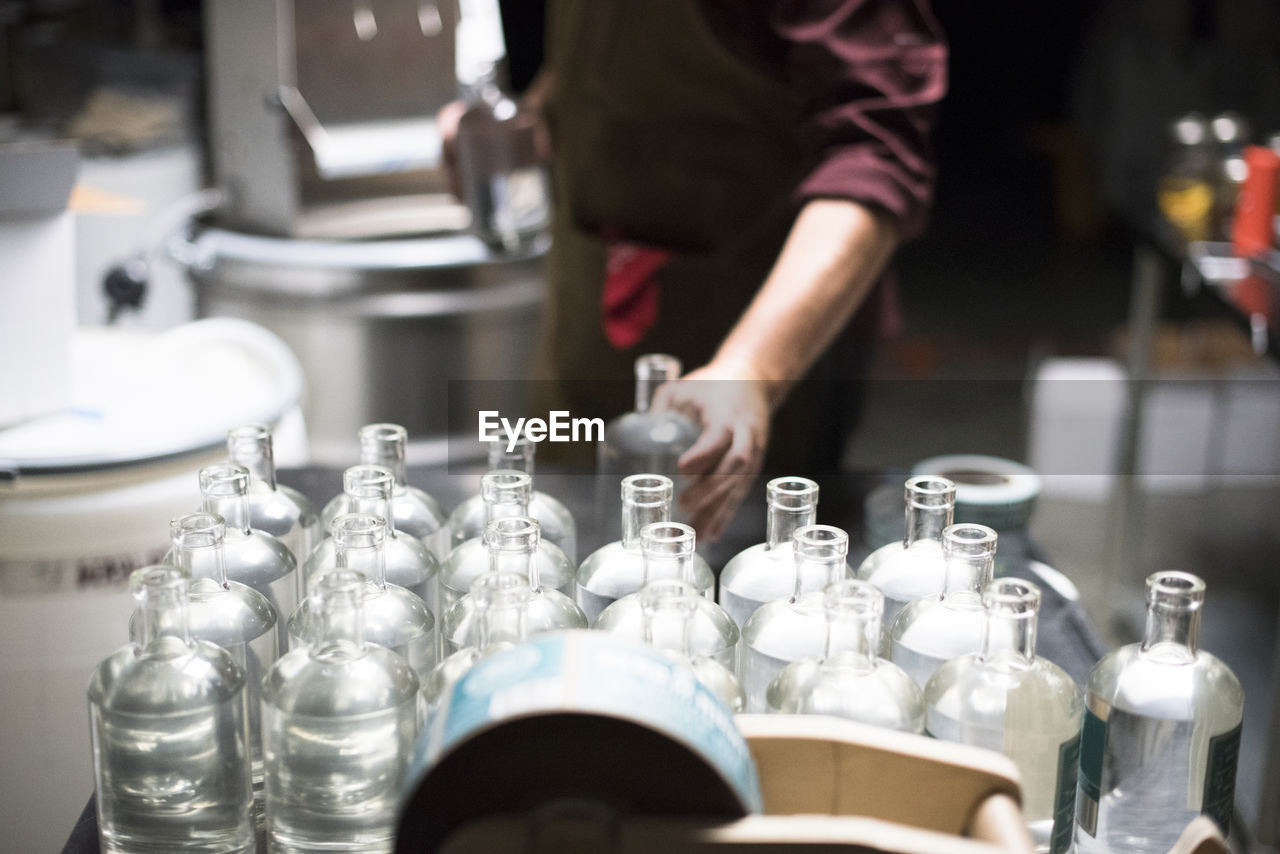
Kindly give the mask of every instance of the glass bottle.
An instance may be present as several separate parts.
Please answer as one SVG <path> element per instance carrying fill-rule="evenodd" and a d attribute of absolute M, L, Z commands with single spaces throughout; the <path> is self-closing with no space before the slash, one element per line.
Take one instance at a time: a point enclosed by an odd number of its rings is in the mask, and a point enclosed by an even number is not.
<path fill-rule="evenodd" d="M 622 479 L 621 539 L 604 545 L 587 557 L 577 571 L 576 597 L 592 625 L 603 610 L 616 600 L 639 590 L 645 580 L 645 567 L 640 534 L 645 525 L 670 521 L 673 484 L 669 477 L 651 474 L 633 474 Z M 711 597 L 715 589 L 715 575 L 704 559 L 695 552 L 691 558 L 690 579 L 702 595 Z"/>
<path fill-rule="evenodd" d="M 499 77 L 506 51 L 498 0 L 460 0 L 460 16 L 456 31 L 456 71 L 461 97 L 465 105 L 456 132 L 457 165 L 463 200 L 471 212 L 473 233 L 488 244 L 512 253 L 525 247 L 545 230 L 550 220 L 550 187 L 546 169 L 538 148 L 538 122 L 536 116 L 523 108 L 506 93 Z"/>
<path fill-rule="evenodd" d="M 1208 123 L 1200 113 L 1187 113 L 1171 125 L 1172 145 L 1164 173 L 1157 183 L 1157 204 L 1160 212 L 1172 227 L 1176 238 L 1182 243 L 1209 240 L 1213 230 L 1214 196 L 1217 173 Z"/>
<path fill-rule="evenodd" d="M 815 523 L 819 489 L 814 481 L 800 477 L 781 477 L 769 481 L 766 487 L 767 501 L 766 542 L 750 546 L 729 560 L 721 571 L 718 601 L 741 628 L 755 610 L 767 603 L 787 596 L 793 591 L 795 559 L 792 549 L 792 537 L 797 528 Z"/>
<path fill-rule="evenodd" d="M 198 474 L 204 511 L 221 516 L 225 523 L 225 537 L 223 545 L 223 561 L 227 579 L 250 586 L 267 597 L 277 615 L 277 644 L 280 652 L 287 650 L 287 630 L 283 616 L 291 613 L 299 601 L 301 584 L 294 555 L 279 539 L 250 526 L 248 491 L 249 471 L 243 466 L 232 463 L 220 463 L 202 468 Z M 175 560 L 171 552 L 163 562 L 173 564 Z"/>
<path fill-rule="evenodd" d="M 749 617 L 742 630 L 742 649 L 739 673 L 747 698 L 747 712 L 757 713 L 766 711 L 768 686 L 789 663 L 819 657 L 825 652 L 827 636 L 823 591 L 829 586 L 850 576 L 846 561 L 849 542 L 847 533 L 836 527 L 825 525 L 807 525 L 794 530 L 792 548 L 795 567 L 791 595 L 764 604 Z"/>
<path fill-rule="evenodd" d="M 1225 834 L 1229 831 L 1244 700 L 1241 684 L 1225 663 L 1199 648 L 1200 613 L 1206 585 L 1190 573 L 1163 571 L 1147 578 L 1147 615 L 1143 640 L 1111 652 L 1094 667 L 1087 682 L 1082 729 L 1074 843 L 1081 854 L 1100 852 L 1167 852 L 1191 819 L 1202 813 L 1214 819 Z"/>
<path fill-rule="evenodd" d="M 573 564 L 577 562 L 577 524 L 567 507 L 557 499 L 534 488 L 529 499 L 529 515 L 540 522 L 543 538 L 561 549 Z M 522 436 L 514 440 L 514 446 L 510 451 L 505 440 L 488 443 L 488 471 L 511 470 L 526 472 L 532 478 L 534 474 L 536 443 Z M 469 539 L 482 536 L 485 523 L 485 504 L 482 496 L 478 493 L 459 504 L 449 516 L 447 523 L 450 533 L 450 546 L 456 546 Z"/>
<path fill-rule="evenodd" d="M 400 783 L 417 731 L 419 716 L 419 683 L 411 667 L 398 655 L 363 638 L 363 610 L 366 582 L 362 574 L 346 568 L 322 572 L 315 580 L 310 607 L 318 616 L 317 631 L 309 648 L 292 650 L 277 661 L 264 680 L 262 717 L 266 780 L 268 842 L 272 851 L 390 852 L 393 845 Z"/>
<path fill-rule="evenodd" d="M 869 582 L 884 594 L 884 626 L 890 626 L 900 609 L 917 599 L 934 594 L 943 586 L 945 569 L 942 546 L 942 532 L 954 522 L 955 484 L 948 479 L 932 476 L 916 476 L 908 479 L 905 485 L 905 534 L 903 540 L 881 546 L 865 558 L 858 568 L 855 576 Z"/>
<path fill-rule="evenodd" d="M 497 470 L 486 473 L 481 479 L 481 495 L 485 505 L 485 524 L 503 518 L 527 517 L 533 480 L 528 473 L 514 470 Z M 447 611 L 468 592 L 471 582 L 479 575 L 490 570 L 489 552 L 482 538 L 475 537 L 454 547 L 443 565 L 441 579 L 442 604 Z M 562 550 L 553 544 L 539 539 L 536 555 L 538 579 L 541 585 L 556 590 L 572 598 L 574 593 L 574 567 Z"/>
<path fill-rule="evenodd" d="M 231 462 L 244 466 L 249 472 L 249 518 L 251 527 L 274 536 L 286 545 L 300 564 L 323 535 L 319 517 L 309 499 L 298 491 L 277 481 L 273 435 L 270 427 L 263 424 L 248 424 L 229 430 L 227 438 L 228 455 Z"/>
<path fill-rule="evenodd" d="M 924 730 L 925 709 L 920 689 L 899 667 L 879 657 L 881 626 L 884 604 L 883 595 L 866 581 L 846 579 L 829 586 L 823 593 L 826 639 L 821 659 L 805 659 L 788 664 L 769 685 L 766 695 L 768 711 L 774 713 L 830 715 L 897 730 L 918 733 Z"/>
<path fill-rule="evenodd" d="M 734 713 L 742 712 L 745 708 L 745 696 L 734 672 L 713 658 L 697 653 L 693 643 L 693 632 L 700 594 L 696 587 L 686 581 L 672 578 L 655 580 L 646 584 L 638 593 L 642 615 L 643 637 L 645 643 L 691 666 L 700 681 Z"/>
<path fill-rule="evenodd" d="M 682 490 L 685 479 L 679 475 L 677 464 L 679 457 L 694 444 L 700 432 L 699 427 L 683 415 L 670 411 L 652 411 L 653 396 L 662 383 L 680 378 L 682 367 L 680 360 L 674 356 L 661 354 L 641 355 L 635 362 L 635 409 L 609 421 L 605 426 L 604 439 L 599 445 L 597 473 L 604 484 L 611 484 L 628 475 L 640 473 L 660 474 L 672 478 L 676 497 Z"/>
<path fill-rule="evenodd" d="M 693 561 L 696 537 L 694 530 L 686 524 L 671 522 L 660 522 L 647 525 L 639 532 L 644 564 L 644 582 L 639 591 L 620 597 L 602 611 L 596 621 L 594 628 L 611 632 L 640 641 L 645 637 L 641 595 L 648 584 L 657 580 L 674 579 L 693 584 Z M 741 635 L 732 618 L 710 598 L 699 596 L 692 622 L 692 649 L 699 655 L 711 657 L 727 668 L 734 669 L 736 665 L 736 647 Z"/>
<path fill-rule="evenodd" d="M 1036 585 L 1015 577 L 993 580 L 984 590 L 985 625 L 981 650 L 949 660 L 929 679 L 925 692 L 929 734 L 937 738 L 969 744 L 1005 753 L 1016 763 L 1022 778 L 1023 810 L 1037 850 L 1061 854 L 1070 848 L 1084 698 L 1074 680 L 1059 666 L 1036 654 L 1037 623 L 1041 597 Z"/>
<path fill-rule="evenodd" d="M 557 590 L 542 586 L 540 582 L 537 556 L 540 537 L 540 525 L 534 518 L 517 516 L 495 519 L 486 526 L 483 539 L 489 558 L 489 572 L 511 572 L 526 577 L 530 590 L 527 608 L 528 631 L 530 635 L 564 629 L 588 628 L 587 619 L 581 608 L 569 597 Z M 474 621 L 475 603 L 468 592 L 446 612 L 442 626 L 445 651 L 449 653 L 478 644 L 478 627 Z"/>
<path fill-rule="evenodd" d="M 336 569 L 356 570 L 366 578 L 363 604 L 364 640 L 382 646 L 401 656 L 414 670 L 421 682 L 436 664 L 436 619 L 420 597 L 405 588 L 387 581 L 385 556 L 386 522 L 382 517 L 364 513 L 339 514 L 330 524 Z M 288 621 L 291 648 L 309 646 L 322 626 L 321 615 L 316 612 L 314 599 L 306 598 Z"/>
<path fill-rule="evenodd" d="M 382 466 L 362 464 L 345 469 L 343 477 L 344 494 L 349 512 L 378 516 L 385 521 L 383 560 L 387 582 L 405 588 L 422 599 L 434 616 L 438 611 L 438 587 L 439 563 L 419 538 L 399 533 L 390 510 L 395 483 L 393 472 Z M 337 565 L 336 547 L 331 537 L 327 537 L 313 550 L 304 567 L 305 589 L 310 590 L 313 576 L 319 571 Z M 333 518 L 329 523 L 329 531 L 333 532 Z"/>
<path fill-rule="evenodd" d="M 943 548 L 945 563 L 945 580 L 940 592 L 914 601 L 899 611 L 887 632 L 890 659 L 908 673 L 922 689 L 940 666 L 950 659 L 980 650 L 986 623 L 981 592 L 992 579 L 997 536 L 993 529 L 979 524 L 954 524 L 943 531 Z"/>
<path fill-rule="evenodd" d="M 99 839 L 103 852 L 152 851 L 179 852 L 252 852 L 254 848 L 248 726 L 245 704 L 245 672 L 227 651 L 207 641 L 192 639 L 188 624 L 188 578 L 175 566 L 150 566 L 133 572 L 129 587 L 138 604 L 136 640 L 103 660 L 93 672 L 88 688 Z"/>

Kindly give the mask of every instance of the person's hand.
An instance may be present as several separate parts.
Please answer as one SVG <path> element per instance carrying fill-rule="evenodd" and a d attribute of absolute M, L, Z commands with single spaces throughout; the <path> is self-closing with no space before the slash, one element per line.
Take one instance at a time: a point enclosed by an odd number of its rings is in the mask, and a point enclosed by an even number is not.
<path fill-rule="evenodd" d="M 678 459 L 679 472 L 690 480 L 679 498 L 679 506 L 687 514 L 699 537 L 715 542 L 722 535 L 761 469 L 769 435 L 771 388 L 747 369 L 719 365 L 714 362 L 675 381 L 664 383 L 655 393 L 654 408 L 678 411 L 702 427 L 698 440 Z"/>

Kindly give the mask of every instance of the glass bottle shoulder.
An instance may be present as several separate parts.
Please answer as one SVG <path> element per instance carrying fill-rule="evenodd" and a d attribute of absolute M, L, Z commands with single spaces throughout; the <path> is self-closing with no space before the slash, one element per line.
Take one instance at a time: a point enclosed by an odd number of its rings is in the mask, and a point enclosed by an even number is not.
<path fill-rule="evenodd" d="M 89 701 L 102 709 L 118 713 L 144 715 L 177 713 L 224 703 L 240 695 L 246 684 L 245 672 L 226 650 L 208 641 L 196 640 L 186 643 L 175 637 L 164 637 L 154 642 L 145 650 L 133 644 L 123 647 L 99 663 L 92 674 L 88 690 Z"/>
<path fill-rule="evenodd" d="M 921 690 L 908 675 L 893 663 L 879 658 L 871 668 L 864 661 L 846 652 L 821 662 L 811 659 L 790 663 L 770 685 L 767 696 L 770 711 L 788 713 L 826 714 L 902 731 L 918 733 L 924 730 L 925 708 Z"/>
<path fill-rule="evenodd" d="M 926 705 L 949 721 L 997 732 L 1013 724 L 1022 732 L 1035 732 L 1065 740 L 1078 731 L 1084 707 L 1083 693 L 1071 676 L 1051 661 L 1037 656 L 1029 665 L 1024 661 L 998 657 L 986 661 L 977 653 L 968 653 L 945 662 L 929 680 L 924 691 Z"/>
<path fill-rule="evenodd" d="M 716 659 L 705 656 L 695 656 L 690 662 L 700 682 L 733 713 L 743 712 L 745 708 L 745 694 L 738 679 L 732 671 Z"/>
<path fill-rule="evenodd" d="M 223 546 L 224 567 L 228 578 L 259 589 L 293 573 L 297 567 L 297 560 L 290 550 L 277 538 L 257 529 L 251 529 L 248 535 L 228 531 Z"/>
<path fill-rule="evenodd" d="M 739 629 L 730 616 L 718 605 L 703 596 L 695 597 L 696 607 L 692 621 L 692 645 L 694 654 L 713 656 L 725 663 L 723 652 L 732 652 L 740 637 Z M 610 604 L 597 618 L 594 628 L 616 633 L 625 637 L 643 640 L 643 615 L 639 594 L 631 593 Z"/>
<path fill-rule="evenodd" d="M 815 591 L 793 598 L 774 599 L 757 609 L 742 627 L 742 641 L 757 651 L 774 658 L 792 661 L 802 657 L 816 656 L 825 645 L 826 619 L 822 591 Z"/>
<path fill-rule="evenodd" d="M 278 538 L 285 538 L 297 528 L 312 530 L 318 527 L 320 518 L 309 499 L 291 487 L 281 484 L 272 489 L 261 481 L 251 485 L 248 495 L 251 523 L 252 527 Z"/>
<path fill-rule="evenodd" d="M 349 718 L 391 710 L 407 703 L 416 705 L 420 682 L 404 658 L 372 642 L 358 646 L 344 642 L 316 652 L 311 649 L 295 649 L 278 659 L 263 681 L 263 702 L 284 713 L 317 718 Z"/>
<path fill-rule="evenodd" d="M 909 601 L 934 594 L 943 588 L 945 577 L 945 564 L 941 544 L 932 540 L 923 540 L 913 543 L 908 549 L 900 542 L 893 542 L 880 547 L 867 556 L 859 566 L 856 574 L 859 579 L 867 581 L 877 587 L 886 597 L 901 601 Z"/>
<path fill-rule="evenodd" d="M 1101 704 L 1135 714 L 1169 720 L 1203 719 L 1221 723 L 1223 731 L 1241 721 L 1244 698 L 1243 688 L 1234 673 L 1218 658 L 1201 649 L 1192 656 L 1184 649 L 1154 647 L 1146 652 L 1136 643 L 1121 647 L 1105 656 L 1091 671 L 1087 685 L 1087 699 L 1091 708 Z"/>
<path fill-rule="evenodd" d="M 527 633 L 531 635 L 564 629 L 587 628 L 587 616 L 574 600 L 557 590 L 543 586 L 538 591 L 531 593 L 528 604 L 527 621 Z M 447 651 L 454 651 L 479 645 L 478 630 L 474 619 L 475 613 L 474 601 L 469 593 L 463 596 L 446 611 L 442 626 Z"/>
<path fill-rule="evenodd" d="M 490 557 L 487 548 L 479 538 L 472 538 L 455 547 L 451 552 L 441 568 L 441 581 L 452 595 L 452 601 L 456 601 L 469 590 L 471 582 L 490 568 Z M 576 569 L 562 550 L 550 542 L 543 540 L 539 542 L 535 558 L 540 586 L 562 590 L 572 589 Z"/>
<path fill-rule="evenodd" d="M 721 575 L 721 585 L 732 590 L 742 596 L 758 601 L 770 601 L 790 595 L 795 585 L 795 555 L 788 542 L 771 547 L 766 543 L 758 543 L 747 548 L 732 557 L 723 567 Z"/>
<path fill-rule="evenodd" d="M 390 582 L 408 588 L 413 588 L 437 575 L 440 570 L 439 562 L 420 540 L 415 537 L 397 532 L 395 536 L 385 538 L 383 550 L 385 571 Z M 331 537 L 318 543 L 304 564 L 304 573 L 309 582 L 316 572 L 336 565 L 336 554 L 335 545 Z"/>
<path fill-rule="evenodd" d="M 233 644 L 250 642 L 274 630 L 280 618 L 270 600 L 256 589 L 234 581 L 228 581 L 225 588 L 208 578 L 191 581 L 187 611 L 189 628 L 192 635 L 225 647 Z"/>

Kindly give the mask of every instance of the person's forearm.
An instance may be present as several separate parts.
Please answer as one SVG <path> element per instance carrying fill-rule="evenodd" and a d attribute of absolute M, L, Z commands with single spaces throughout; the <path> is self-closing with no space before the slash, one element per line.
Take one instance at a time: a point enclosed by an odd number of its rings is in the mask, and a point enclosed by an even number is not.
<path fill-rule="evenodd" d="M 711 363 L 738 375 L 768 381 L 770 405 L 776 409 L 791 388 L 814 364 L 863 302 L 897 245 L 897 228 L 889 216 L 851 201 L 820 199 L 807 203 L 798 216 L 775 265 L 748 308 L 721 345 Z"/>

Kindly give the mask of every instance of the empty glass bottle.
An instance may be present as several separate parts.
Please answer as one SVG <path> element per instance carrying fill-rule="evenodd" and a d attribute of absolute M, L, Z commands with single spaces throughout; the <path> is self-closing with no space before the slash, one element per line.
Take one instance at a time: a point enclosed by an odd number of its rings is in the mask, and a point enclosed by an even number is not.
<path fill-rule="evenodd" d="M 814 481 L 800 477 L 782 477 L 768 481 L 767 488 L 766 541 L 749 547 L 727 561 L 721 573 L 718 601 L 741 628 L 755 610 L 767 603 L 790 595 L 794 588 L 795 559 L 792 549 L 792 537 L 797 528 L 815 523 L 819 489 Z"/>
<path fill-rule="evenodd" d="M 577 572 L 576 594 L 578 602 L 592 624 L 603 610 L 619 598 L 638 591 L 645 579 L 645 572 L 640 533 L 647 524 L 670 521 L 673 485 L 671 479 L 662 475 L 634 474 L 622 479 L 621 489 L 622 503 L 621 539 L 602 546 L 585 559 Z M 702 595 L 711 596 L 715 589 L 715 576 L 703 558 L 695 553 L 690 562 L 690 580 Z"/>
<path fill-rule="evenodd" d="M 641 593 L 648 584 L 656 580 L 675 579 L 692 584 L 693 562 L 696 534 L 688 525 L 671 522 L 658 522 L 646 526 L 639 532 L 644 563 L 644 582 L 639 591 L 619 598 L 601 612 L 594 627 L 640 641 L 644 640 L 644 625 Z M 699 596 L 691 627 L 691 648 L 696 654 L 711 657 L 730 670 L 736 668 L 736 647 L 741 635 L 732 619 L 722 608 L 705 596 Z"/>
<path fill-rule="evenodd" d="M 386 522 L 383 549 L 383 562 L 387 582 L 405 588 L 423 600 L 433 615 L 438 612 L 438 586 L 439 564 L 420 539 L 398 533 L 390 509 L 395 481 L 392 471 L 382 466 L 363 464 L 346 469 L 343 478 L 346 506 L 353 512 L 381 517 Z M 313 576 L 319 571 L 337 565 L 335 545 L 331 538 L 326 538 L 313 550 L 304 567 L 306 590 L 310 590 Z M 332 518 L 328 526 L 332 534 Z"/>
<path fill-rule="evenodd" d="M 530 590 L 527 606 L 527 627 L 530 635 L 563 629 L 587 628 L 587 619 L 581 608 L 570 598 L 559 591 L 541 585 L 537 558 L 540 530 L 539 524 L 534 518 L 517 516 L 495 519 L 486 526 L 483 539 L 489 558 L 489 571 L 494 572 L 512 572 L 526 577 Z M 475 603 L 469 592 L 448 609 L 442 627 L 446 654 L 469 646 L 477 646 L 479 626 L 475 622 Z"/>
<path fill-rule="evenodd" d="M 572 563 L 576 564 L 577 532 L 576 522 L 567 507 L 557 499 L 534 488 L 529 499 L 529 515 L 540 523 L 543 538 L 561 549 Z M 450 546 L 456 546 L 469 539 L 482 536 L 485 523 L 485 502 L 478 492 L 458 505 L 449 516 L 447 523 L 450 534 Z M 504 470 L 523 471 L 533 477 L 537 444 L 522 436 L 515 440 L 513 449 L 509 450 L 506 441 L 488 443 L 488 467 L 489 471 Z"/>
<path fill-rule="evenodd" d="M 745 710 L 745 696 L 734 672 L 715 659 L 698 653 L 693 645 L 693 630 L 701 596 L 697 588 L 682 579 L 656 579 L 646 584 L 638 593 L 642 615 L 643 637 L 645 643 L 691 666 L 700 681 L 734 713 Z"/>
<path fill-rule="evenodd" d="M 274 457 L 274 443 L 271 428 L 263 424 L 249 424 L 228 430 L 227 444 L 229 460 L 248 469 L 250 476 L 248 497 L 250 526 L 276 537 L 288 547 L 300 565 L 323 534 L 319 517 L 309 499 L 296 490 L 277 481 Z"/>
<path fill-rule="evenodd" d="M 528 516 L 532 479 L 528 473 L 512 470 L 495 470 L 481 477 L 481 495 L 485 505 L 486 525 L 497 519 Z M 454 547 L 443 566 L 441 577 L 442 604 L 446 610 L 464 596 L 475 578 L 490 569 L 489 552 L 481 537 L 475 537 Z M 574 567 L 562 550 L 553 544 L 539 539 L 536 555 L 538 579 L 541 585 L 556 590 L 572 598 L 574 591 Z"/>
<path fill-rule="evenodd" d="M 738 672 L 747 696 L 747 711 L 756 713 L 767 711 L 767 692 L 770 684 L 789 663 L 802 660 L 821 657 L 826 649 L 827 628 L 823 591 L 829 586 L 850 576 L 846 561 L 849 542 L 847 533 L 836 527 L 825 525 L 808 525 L 794 530 L 792 548 L 795 564 L 792 593 L 761 606 L 749 617 L 742 630 L 742 653 Z"/>
<path fill-rule="evenodd" d="M 1204 599 L 1205 582 L 1190 573 L 1164 571 L 1147 578 L 1147 615 L 1143 640 L 1111 652 L 1093 668 L 1087 683 L 1081 741 L 1074 843 L 1081 854 L 1100 852 L 1168 852 L 1187 823 L 1201 813 L 1215 820 L 1224 833 L 1229 832 L 1244 699 L 1241 683 L 1223 662 L 1199 648 L 1200 610 Z"/>
<path fill-rule="evenodd" d="M 112 654 L 95 668 L 88 689 L 99 836 L 102 852 L 252 852 L 254 848 L 248 726 L 245 705 L 245 673 L 229 652 L 209 642 L 192 638 L 188 625 L 188 578 L 175 566 L 153 566 L 136 570 L 130 578 L 131 591 L 138 603 L 136 641 Z"/>
<path fill-rule="evenodd" d="M 243 466 L 232 463 L 222 463 L 203 467 L 198 474 L 203 500 L 203 511 L 221 516 L 225 523 L 225 537 L 223 545 L 223 562 L 227 578 L 253 588 L 268 598 L 277 616 L 277 645 L 281 653 L 287 649 L 288 640 L 284 617 L 292 612 L 299 600 L 301 583 L 294 554 L 279 540 L 265 532 L 252 528 L 250 524 L 248 493 L 249 471 Z M 171 552 L 164 562 L 174 564 L 175 560 Z"/>
<path fill-rule="evenodd" d="M 992 581 L 984 590 L 985 625 L 981 651 L 954 658 L 942 665 L 929 681 L 925 691 L 929 734 L 938 738 L 970 744 L 1004 753 L 1016 762 L 1022 778 L 1023 810 L 1037 850 L 1060 854 L 1070 849 L 1079 753 L 1079 737 L 1083 706 L 1082 693 L 1071 677 L 1057 665 L 1035 654 L 1040 591 L 1033 583 L 1012 577 Z"/>
<path fill-rule="evenodd" d="M 310 607 L 319 619 L 311 647 L 292 650 L 277 661 L 264 680 L 262 720 L 266 779 L 268 841 L 272 851 L 390 852 L 393 846 L 399 787 L 419 722 L 419 683 L 411 667 L 400 656 L 363 638 L 363 606 L 367 584 L 362 574 L 345 568 L 322 572 L 315 580 Z"/>
<path fill-rule="evenodd" d="M 948 479 L 932 476 L 916 476 L 908 479 L 905 485 L 905 535 L 902 541 L 887 544 L 875 550 L 863 560 L 857 571 L 857 577 L 871 583 L 885 595 L 884 625 L 891 625 L 899 610 L 917 599 L 935 594 L 944 584 L 944 562 L 942 550 L 942 532 L 953 523 L 955 500 L 955 484 Z"/>
<path fill-rule="evenodd" d="M 771 683 L 766 694 L 768 712 L 830 715 L 897 730 L 918 733 L 924 729 L 925 709 L 920 689 L 899 667 L 879 657 L 881 624 L 884 602 L 882 594 L 867 582 L 846 578 L 830 586 L 823 593 L 826 628 L 826 643 L 822 659 L 806 659 L 788 664 Z"/>
<path fill-rule="evenodd" d="M 905 670 L 922 689 L 940 666 L 950 659 L 980 650 L 986 623 L 981 593 L 992 578 L 997 535 L 992 528 L 975 524 L 956 524 L 944 529 L 945 582 L 939 593 L 916 600 L 899 611 L 887 632 L 891 660 Z"/>
<path fill-rule="evenodd" d="M 436 622 L 434 616 L 420 597 L 403 587 L 389 583 L 386 578 L 385 559 L 386 522 L 382 517 L 362 512 L 336 516 L 331 525 L 335 563 L 333 568 L 359 571 L 366 579 L 363 605 L 364 639 L 397 653 L 413 668 L 420 681 L 433 669 L 437 660 Z M 291 648 L 308 647 L 323 626 L 321 615 L 314 610 L 315 600 L 307 597 L 288 621 Z"/>
<path fill-rule="evenodd" d="M 698 427 L 684 415 L 670 411 L 655 411 L 651 409 L 653 397 L 659 386 L 680 376 L 682 365 L 677 357 L 661 354 L 640 355 L 635 364 L 635 409 L 608 422 L 605 427 L 604 440 L 599 444 L 597 473 L 605 484 L 611 484 L 630 474 L 645 473 L 660 474 L 674 479 L 676 496 L 682 491 L 683 479 L 676 468 L 679 457 L 694 444 L 700 432 Z"/>

